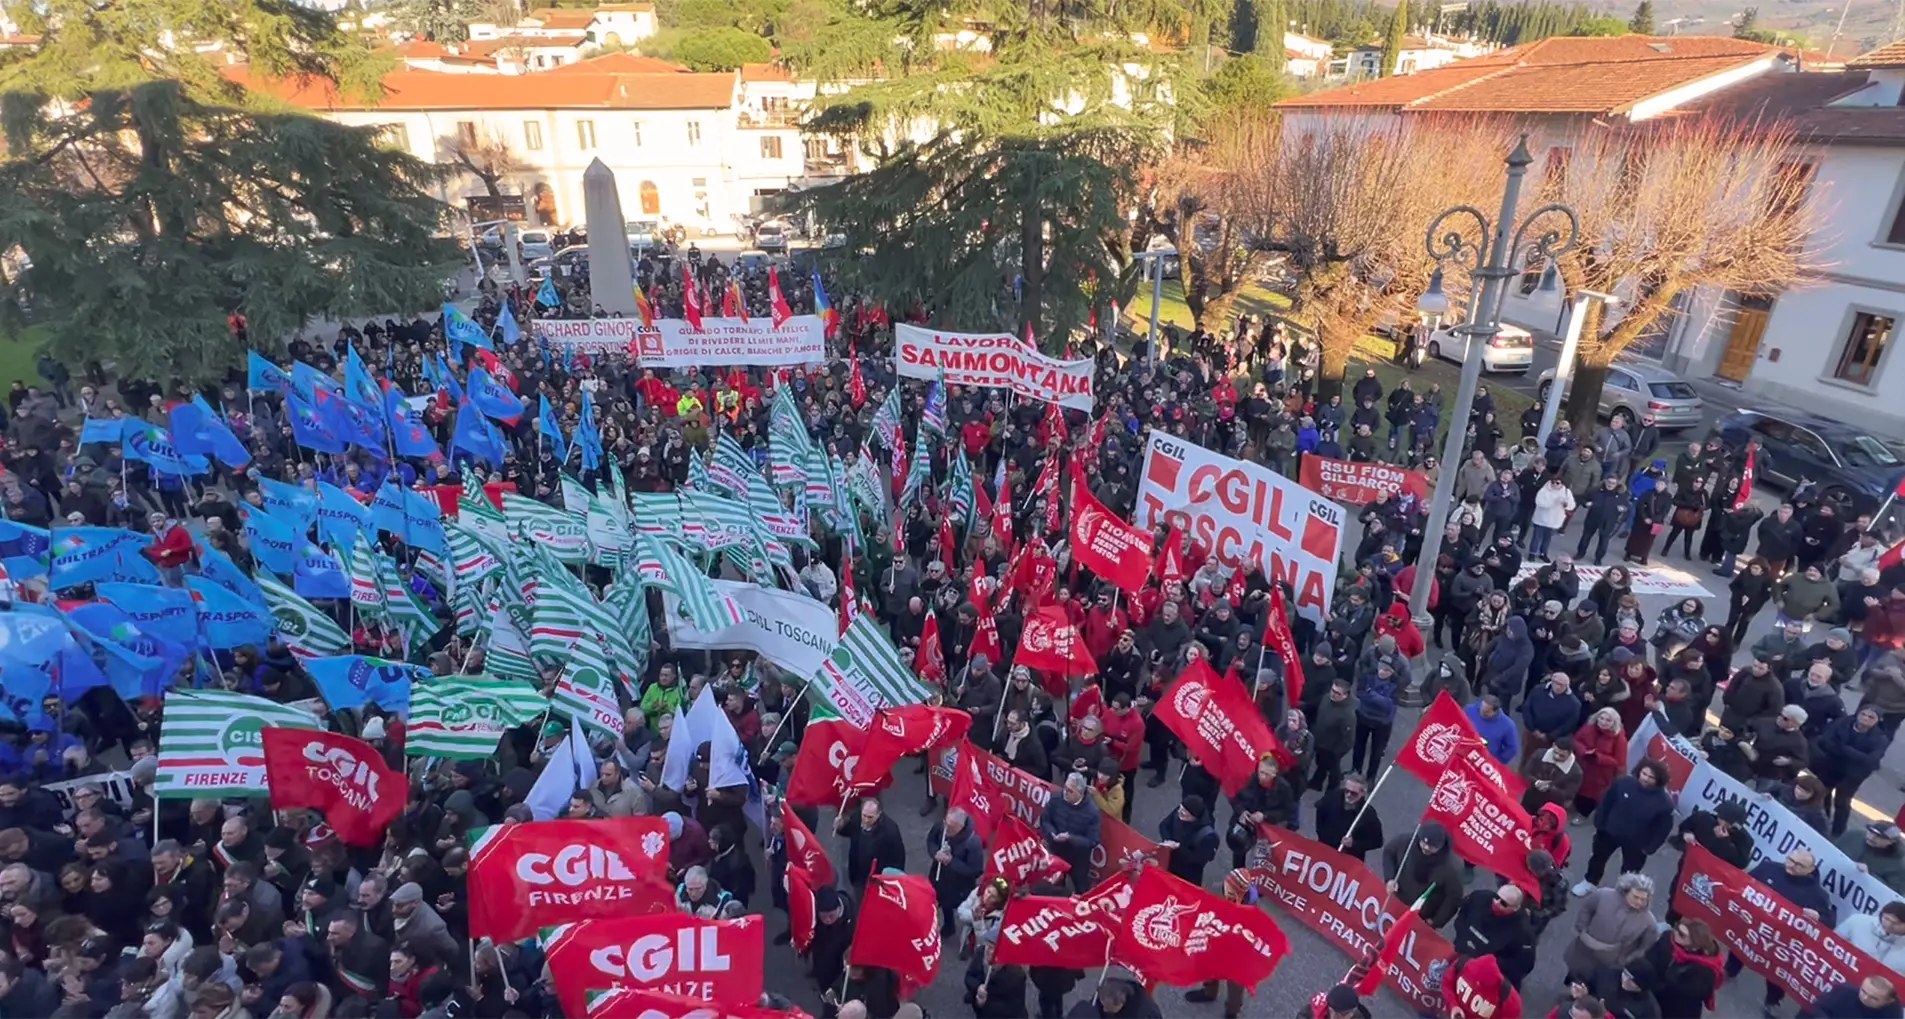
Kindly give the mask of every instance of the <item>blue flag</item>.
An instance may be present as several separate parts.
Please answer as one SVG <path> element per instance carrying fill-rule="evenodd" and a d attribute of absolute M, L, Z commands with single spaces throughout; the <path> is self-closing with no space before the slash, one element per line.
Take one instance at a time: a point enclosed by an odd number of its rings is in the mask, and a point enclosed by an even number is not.
<path fill-rule="evenodd" d="M 584 389 L 582 396 L 581 409 L 576 438 L 581 447 L 582 466 L 586 470 L 598 469 L 604 454 L 599 429 L 596 420 L 591 393 Z"/>
<path fill-rule="evenodd" d="M 13 580 L 18 581 L 45 576 L 48 572 L 51 546 L 51 533 L 44 529 L 0 519 L 0 562 Z"/>
<path fill-rule="evenodd" d="M 248 388 L 254 391 L 271 391 L 286 395 L 293 393 L 298 388 L 290 374 L 255 351 L 250 351 L 248 355 Z"/>
<path fill-rule="evenodd" d="M 451 343 L 466 344 L 486 350 L 493 350 L 493 345 L 489 338 L 479 326 L 451 304 L 445 303 L 442 309 L 444 333 Z"/>
<path fill-rule="evenodd" d="M 267 604 L 261 588 L 223 553 L 201 543 L 198 546 L 200 561 L 200 578 L 223 588 L 262 610 Z"/>
<path fill-rule="evenodd" d="M 449 367 L 441 353 L 431 355 L 437 367 L 441 388 L 448 389 L 452 402 L 460 402 L 464 397 L 464 389 L 455 374 Z"/>
<path fill-rule="evenodd" d="M 68 613 L 69 620 L 90 639 L 97 654 L 96 659 L 114 690 L 129 703 L 141 698 L 158 696 L 171 685 L 180 666 L 193 655 L 193 644 L 181 645 L 163 640 L 141 629 L 127 613 L 105 601 L 77 607 Z M 70 698 L 74 691 L 62 675 L 62 696 Z"/>
<path fill-rule="evenodd" d="M 102 583 L 94 587 L 98 597 L 120 609 L 144 632 L 169 643 L 195 647 L 197 642 L 197 604 L 189 590 L 137 583 Z"/>
<path fill-rule="evenodd" d="M 380 407 L 382 403 L 382 387 L 379 386 L 352 344 L 347 344 L 347 354 L 345 378 L 345 389 L 347 397 L 353 402 L 372 408 Z"/>
<path fill-rule="evenodd" d="M 401 391 L 393 387 L 385 393 L 384 413 L 396 453 L 402 456 L 435 457 L 441 455 L 441 450 L 424 420 L 422 408 L 412 404 Z"/>
<path fill-rule="evenodd" d="M 407 488 L 386 482 L 386 487 L 391 488 L 402 502 L 401 515 L 403 530 L 396 532 L 406 544 L 422 550 L 439 554 L 447 554 L 447 540 L 443 527 L 441 506 L 434 498 Z M 379 500 L 384 496 L 380 489 Z"/>
<path fill-rule="evenodd" d="M 305 541 L 302 532 L 294 532 L 292 525 L 275 517 L 268 511 L 258 508 L 246 508 L 241 510 L 244 521 L 244 533 L 249 547 L 257 561 L 267 569 L 281 576 L 291 576 L 295 570 L 298 552 Z"/>
<path fill-rule="evenodd" d="M 135 419 L 128 418 L 123 421 L 122 445 L 125 457 L 129 460 L 147 463 L 156 471 L 183 477 L 203 474 L 209 471 L 209 464 L 203 456 L 186 454 L 180 449 L 166 429 Z"/>
<path fill-rule="evenodd" d="M 201 395 L 195 395 L 192 402 L 175 405 L 169 413 L 174 439 L 181 452 L 188 455 L 211 456 L 231 469 L 243 469 L 250 461 L 251 455 L 226 422 Z"/>
<path fill-rule="evenodd" d="M 343 453 L 346 449 L 346 443 L 319 415 L 313 404 L 295 394 L 286 396 L 287 417 L 296 443 L 304 448 L 327 453 Z"/>
<path fill-rule="evenodd" d="M 561 303 L 560 297 L 553 283 L 553 277 L 546 277 L 542 282 L 537 292 L 536 301 L 539 305 L 547 307 L 558 307 Z"/>
<path fill-rule="evenodd" d="M 407 530 L 405 515 L 407 507 L 402 497 L 402 489 L 395 479 L 387 477 L 376 493 L 369 507 L 372 523 L 381 531 L 395 535 L 401 539 L 405 537 Z"/>
<path fill-rule="evenodd" d="M 260 604 L 253 603 L 231 589 L 201 576 L 187 578 L 187 586 L 197 603 L 201 644 L 212 650 L 226 650 L 247 645 L 264 646 L 276 629 L 271 613 Z"/>
<path fill-rule="evenodd" d="M 375 703 L 385 709 L 407 715 L 413 681 L 430 681 L 433 677 L 428 668 L 369 656 L 343 655 L 308 659 L 302 664 L 333 711 L 361 707 L 367 703 Z"/>
<path fill-rule="evenodd" d="M 0 614 L 0 667 L 39 667 L 51 661 L 72 640 L 59 616 L 27 611 L 12 611 Z"/>
<path fill-rule="evenodd" d="M 370 510 L 344 490 L 325 482 L 318 482 L 317 526 L 319 538 L 327 544 L 340 547 L 352 546 L 373 526 Z"/>
<path fill-rule="evenodd" d="M 340 599 L 349 597 L 351 580 L 337 554 L 307 541 L 298 560 L 294 574 L 294 592 L 303 597 Z"/>
<path fill-rule="evenodd" d="M 469 374 L 469 398 L 479 411 L 488 416 L 512 425 L 519 419 L 524 409 L 520 398 L 481 367 L 474 367 Z"/>
<path fill-rule="evenodd" d="M 54 589 L 104 581 L 122 580 L 157 583 L 160 578 L 156 567 L 140 553 L 153 539 L 123 529 L 85 526 L 59 528 L 51 534 L 49 584 Z"/>
<path fill-rule="evenodd" d="M 469 400 L 465 399 L 459 404 L 451 451 L 463 450 L 476 459 L 494 466 L 500 466 L 503 462 L 504 448 L 501 437 L 491 422 L 473 407 Z"/>
<path fill-rule="evenodd" d="M 509 304 L 506 300 L 502 306 L 497 321 L 497 325 L 500 330 L 503 341 L 507 345 L 514 345 L 521 339 L 522 331 L 514 316 Z"/>
<path fill-rule="evenodd" d="M 559 423 L 546 396 L 542 396 L 538 415 L 539 429 L 544 439 L 549 443 L 558 463 L 567 463 L 567 444 Z"/>
<path fill-rule="evenodd" d="M 263 507 L 280 520 L 294 527 L 300 536 L 309 529 L 318 517 L 320 498 L 319 494 L 301 485 L 283 482 L 260 476 L 257 480 Z"/>
<path fill-rule="evenodd" d="M 116 444 L 121 442 L 124 428 L 123 419 L 113 418 L 89 418 L 84 423 L 80 440 L 82 445 L 91 444 Z"/>
<path fill-rule="evenodd" d="M 382 404 L 367 406 L 347 399 L 320 397 L 318 405 L 321 415 L 328 402 L 336 408 L 336 430 L 347 442 L 361 447 L 382 457 L 388 450 Z"/>

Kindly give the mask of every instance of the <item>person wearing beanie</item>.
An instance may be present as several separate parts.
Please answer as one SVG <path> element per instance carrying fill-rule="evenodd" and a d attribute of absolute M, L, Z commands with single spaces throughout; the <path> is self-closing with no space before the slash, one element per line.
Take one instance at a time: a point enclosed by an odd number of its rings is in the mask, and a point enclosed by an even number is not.
<path fill-rule="evenodd" d="M 1202 886 L 1205 869 L 1216 854 L 1219 838 L 1204 798 L 1196 794 L 1185 795 L 1178 808 L 1165 816 L 1159 824 L 1159 843 L 1170 848 L 1168 869 L 1170 873 L 1196 886 Z"/>
<path fill-rule="evenodd" d="M 1363 1003 L 1354 986 L 1344 983 L 1335 986 L 1311 1003 L 1310 1019 L 1371 1019 L 1372 1014 Z"/>
<path fill-rule="evenodd" d="M 833 887 L 822 887 L 815 892 L 815 932 L 808 953 L 812 978 L 818 991 L 837 990 L 845 973 L 846 957 L 854 935 L 855 913 L 854 904 L 847 894 Z"/>
<path fill-rule="evenodd" d="M 1471 959 L 1458 956 L 1446 972 L 1442 990 L 1450 1017 L 1489 1017 L 1493 1019 L 1522 1019 L 1522 1004 L 1520 995 L 1504 976 L 1498 961 L 1490 955 Z"/>
<path fill-rule="evenodd" d="M 1430 927 L 1442 928 L 1454 917 L 1460 906 L 1464 881 L 1463 868 L 1451 849 L 1449 835 L 1440 822 L 1426 821 L 1419 826 L 1392 839 L 1381 851 L 1382 870 L 1390 889 L 1402 902 L 1413 902 L 1427 894 L 1420 913 Z"/>

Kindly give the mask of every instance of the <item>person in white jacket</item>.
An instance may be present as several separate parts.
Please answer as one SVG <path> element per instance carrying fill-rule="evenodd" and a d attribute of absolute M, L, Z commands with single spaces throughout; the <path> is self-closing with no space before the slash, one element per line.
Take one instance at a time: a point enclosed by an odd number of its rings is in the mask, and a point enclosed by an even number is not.
<path fill-rule="evenodd" d="M 1856 914 L 1842 921 L 1835 932 L 1893 972 L 1905 975 L 1905 901 L 1894 901 L 1875 914 Z"/>
<path fill-rule="evenodd" d="M 1544 563 L 1549 561 L 1549 545 L 1555 533 L 1562 529 L 1571 513 L 1576 509 L 1576 499 L 1559 476 L 1553 476 L 1536 493 L 1531 521 L 1532 531 L 1529 549 L 1530 559 L 1537 559 Z"/>

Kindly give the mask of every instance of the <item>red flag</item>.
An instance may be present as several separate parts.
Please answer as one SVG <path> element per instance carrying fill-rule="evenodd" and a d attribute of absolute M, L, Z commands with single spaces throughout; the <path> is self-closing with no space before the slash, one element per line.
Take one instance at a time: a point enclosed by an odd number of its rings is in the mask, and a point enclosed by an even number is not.
<path fill-rule="evenodd" d="M 1108 418 L 1099 416 L 1088 431 L 1086 440 L 1079 450 L 1077 455 L 1081 456 L 1087 463 L 1095 463 L 1099 461 L 1103 445 L 1107 435 L 1107 426 Z"/>
<path fill-rule="evenodd" d="M 861 409 L 867 401 L 868 396 L 860 362 L 854 345 L 850 344 L 848 355 L 850 366 L 850 375 L 848 385 L 848 393 L 851 403 L 855 410 Z"/>
<path fill-rule="evenodd" d="M 1356 986 L 1357 994 L 1365 996 L 1374 995 L 1382 987 L 1387 976 L 1395 968 L 1412 938 L 1421 938 L 1425 943 L 1440 937 L 1420 916 L 1421 898 L 1384 932 L 1375 962 L 1364 974 Z"/>
<path fill-rule="evenodd" d="M 1262 908 L 1224 900 L 1157 867 L 1146 867 L 1134 881 L 1130 903 L 1116 924 L 1111 958 L 1137 971 L 1145 981 L 1184 987 L 1212 980 L 1230 980 L 1252 991 L 1273 972 L 1290 950 L 1286 936 Z"/>
<path fill-rule="evenodd" d="M 701 299 L 691 266 L 684 262 L 682 266 L 683 280 L 683 317 L 694 330 L 699 331 L 703 328 L 703 311 Z"/>
<path fill-rule="evenodd" d="M 891 475 L 892 495 L 897 499 L 904 491 L 904 483 L 908 470 L 908 452 L 903 441 L 892 452 Z M 896 549 L 899 544 L 899 536 L 905 528 L 897 521 L 894 527 Z"/>
<path fill-rule="evenodd" d="M 409 789 L 405 773 L 388 768 L 380 752 L 358 739 L 324 731 L 267 727 L 261 729 L 263 756 L 273 809 L 313 808 L 322 811 L 326 821 L 347 845 L 370 846 L 381 844 L 385 830 L 401 816 Z"/>
<path fill-rule="evenodd" d="M 1143 589 L 1152 571 L 1151 534 L 1125 523 L 1109 511 L 1089 490 L 1078 475 L 1074 474 L 1071 499 L 1072 521 L 1070 536 L 1072 555 L 1078 563 L 1132 595 Z"/>
<path fill-rule="evenodd" d="M 1172 528 L 1156 561 L 1157 578 L 1164 586 L 1176 581 L 1181 582 L 1190 575 L 1186 565 L 1183 534 L 1180 529 Z"/>
<path fill-rule="evenodd" d="M 1059 497 L 1059 462 L 1062 458 L 1054 453 L 1048 452 L 1045 466 L 1035 484 L 1034 493 L 1035 499 L 1044 499 L 1045 511 L 1044 534 L 1048 536 L 1059 531 L 1061 515 L 1061 501 Z"/>
<path fill-rule="evenodd" d="M 793 315 L 792 309 L 786 300 L 780 287 L 777 268 L 770 265 L 768 283 L 773 325 L 777 329 L 781 328 Z"/>
<path fill-rule="evenodd" d="M 1431 792 L 1424 819 L 1437 821 L 1447 828 L 1455 854 L 1469 862 L 1503 876 L 1539 902 L 1540 883 L 1526 865 L 1531 846 L 1532 822 L 1527 812 L 1505 791 L 1467 767 L 1459 756 L 1439 776 Z"/>
<path fill-rule="evenodd" d="M 706 1003 L 753 1005 L 762 994 L 765 956 L 765 918 L 757 915 L 722 921 L 704 919 L 679 912 L 642 916 L 624 916 L 565 925 L 545 940 L 545 961 L 565 1015 L 586 1015 L 589 990 L 623 988 L 672 994 Z"/>
<path fill-rule="evenodd" d="M 990 529 L 993 535 L 997 537 L 1002 553 L 1009 557 L 1014 553 L 1014 532 L 1009 478 L 1001 472 L 999 476 L 998 490 L 993 506 Z"/>
<path fill-rule="evenodd" d="M 1008 899 L 1000 925 L 994 964 L 1040 966 L 1064 969 L 1086 969 L 1104 966 L 1110 951 L 1116 918 L 1124 913 L 1131 899 L 1131 874 L 1120 872 L 1081 896 L 1063 897 L 1023 895 Z"/>
<path fill-rule="evenodd" d="M 968 713 L 956 708 L 923 705 L 889 706 L 877 709 L 864 744 L 850 771 L 849 780 L 857 789 L 869 789 L 890 784 L 892 769 L 902 757 L 956 744 L 964 739 L 973 721 Z"/>
<path fill-rule="evenodd" d="M 780 805 L 784 839 L 789 867 L 801 867 L 817 885 L 830 886 L 836 884 L 836 874 L 822 844 L 794 811 L 790 803 L 783 798 Z"/>
<path fill-rule="evenodd" d="M 947 678 L 942 639 L 935 610 L 928 608 L 918 648 L 914 660 L 914 668 L 921 678 L 935 684 L 943 685 Z"/>
<path fill-rule="evenodd" d="M 816 894 L 819 883 L 805 868 L 794 865 L 791 861 L 785 870 L 788 896 L 789 932 L 797 955 L 805 956 L 810 949 L 817 927 L 817 905 Z"/>
<path fill-rule="evenodd" d="M 941 523 L 937 543 L 940 550 L 940 557 L 947 565 L 949 571 L 956 568 L 956 542 L 954 529 L 951 522 L 951 516 L 950 513 L 941 516 Z"/>
<path fill-rule="evenodd" d="M 515 940 L 545 927 L 591 919 L 676 911 L 674 888 L 664 879 L 669 853 L 669 836 L 666 822 L 658 817 L 554 821 L 498 825 L 485 829 L 470 850 L 470 936 Z"/>
<path fill-rule="evenodd" d="M 1459 760 L 1476 774 L 1488 780 L 1518 802 L 1526 790 L 1526 783 L 1520 776 L 1509 770 L 1490 754 L 1467 714 L 1444 689 L 1423 713 L 1415 731 L 1398 751 L 1396 763 L 1428 785 L 1434 785 L 1453 761 Z"/>
<path fill-rule="evenodd" d="M 1086 647 L 1082 637 L 1061 608 L 1055 605 L 1045 607 L 1027 615 L 1023 623 L 1021 643 L 1014 664 L 1040 670 L 1060 680 L 1071 677 L 1094 675 L 1097 671 L 1097 664 Z"/>
<path fill-rule="evenodd" d="M 1265 633 L 1261 642 L 1283 661 L 1287 703 L 1293 705 L 1300 703 L 1305 683 L 1301 656 L 1295 644 L 1289 623 L 1290 612 L 1284 599 L 1281 586 L 1273 583 L 1270 590 Z"/>
<path fill-rule="evenodd" d="M 996 877 L 1001 877 L 1013 888 L 1056 881 L 1070 871 L 1070 864 L 1048 849 L 1041 834 L 1015 815 L 1007 814 L 1000 821 L 988 852 L 981 885 Z"/>
<path fill-rule="evenodd" d="M 989 593 L 985 589 L 986 585 L 981 583 L 982 578 L 975 576 L 970 589 L 969 597 L 976 610 L 976 627 L 968 657 L 984 655 L 990 663 L 1001 663 L 1003 651 L 1002 640 L 998 631 Z"/>
<path fill-rule="evenodd" d="M 1255 778 L 1257 764 L 1265 754 L 1274 755 L 1283 770 L 1295 768 L 1295 760 L 1276 738 L 1240 681 L 1218 676 L 1204 659 L 1193 660 L 1152 710 L 1155 718 L 1183 741 L 1213 775 L 1219 779 L 1226 793 L 1233 796 Z"/>
<path fill-rule="evenodd" d="M 893 970 L 900 976 L 901 998 L 910 998 L 921 988 L 932 983 L 938 971 L 942 952 L 936 894 L 928 879 L 920 875 L 874 875 L 869 877 L 849 957 L 851 965 L 880 967 Z"/>
<path fill-rule="evenodd" d="M 634 1016 L 643 1019 L 709 1019 L 717 1015 L 723 1019 L 812 1019 L 798 1008 L 776 1009 L 748 1003 L 725 1003 L 717 1012 L 711 1011 L 706 1001 L 626 987 L 592 988 L 587 993 L 587 1012 L 574 1014 L 590 1019 L 629 1019 Z"/>
<path fill-rule="evenodd" d="M 948 809 L 960 809 L 966 812 L 975 833 L 983 843 L 989 843 L 1005 805 L 1002 795 L 988 778 L 978 751 L 970 742 L 962 742 L 958 750 L 953 781 L 947 800 Z"/>
<path fill-rule="evenodd" d="M 1755 475 L 1757 443 L 1749 442 L 1746 447 L 1740 486 L 1733 502 L 1729 509 L 1735 511 L 1742 509 L 1750 503 Z"/>
<path fill-rule="evenodd" d="M 853 764 L 865 746 L 868 733 L 841 719 L 812 720 L 804 731 L 786 794 L 786 801 L 796 806 L 840 805 L 849 795 L 852 787 L 848 779 Z"/>
<path fill-rule="evenodd" d="M 852 565 L 850 557 L 842 562 L 840 600 L 838 608 L 839 620 L 839 633 L 844 636 L 858 611 L 857 597 L 852 576 Z"/>
<path fill-rule="evenodd" d="M 1048 404 L 1048 409 L 1039 429 L 1041 439 L 1045 442 L 1049 453 L 1069 441 L 1069 430 L 1064 417 L 1062 408 L 1056 403 Z"/>

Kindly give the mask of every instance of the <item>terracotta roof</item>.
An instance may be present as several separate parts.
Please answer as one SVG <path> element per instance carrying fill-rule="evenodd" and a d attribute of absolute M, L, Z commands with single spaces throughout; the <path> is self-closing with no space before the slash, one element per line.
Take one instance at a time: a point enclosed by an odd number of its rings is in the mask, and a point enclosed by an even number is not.
<path fill-rule="evenodd" d="M 688 72 L 688 68 L 667 61 L 630 52 L 617 52 L 561 65 L 542 73 L 549 74 L 601 73 L 624 74 L 667 74 Z"/>
<path fill-rule="evenodd" d="M 595 10 L 602 12 L 641 13 L 653 13 L 655 9 L 655 3 L 610 3 L 608 4 L 598 4 Z"/>
<path fill-rule="evenodd" d="M 1286 60 L 1295 60 L 1316 61 L 1318 58 L 1307 52 L 1288 48 L 1286 46 Z"/>
<path fill-rule="evenodd" d="M 225 68 L 226 76 L 244 86 L 306 109 L 320 111 L 357 109 L 410 110 L 464 109 L 479 110 L 618 109 L 641 110 L 690 109 L 725 109 L 732 104 L 735 76 L 731 73 L 485 75 L 399 70 L 384 77 L 384 100 L 368 105 L 344 101 L 329 83 L 318 80 L 294 81 L 253 78 L 245 65 Z"/>
<path fill-rule="evenodd" d="M 473 58 L 487 58 L 495 56 L 499 51 L 518 48 L 523 49 L 561 48 L 572 49 L 582 46 L 587 40 L 586 34 L 578 32 L 547 36 L 536 36 L 512 34 L 481 40 L 471 40 L 461 45 L 460 52 L 462 56 Z"/>
<path fill-rule="evenodd" d="M 520 21 L 536 21 L 542 28 L 554 30 L 585 30 L 594 20 L 595 14 L 594 10 L 578 9 L 552 9 L 533 10 L 523 17 Z"/>
<path fill-rule="evenodd" d="M 1746 121 L 1774 122 L 1791 127 L 1799 140 L 1823 144 L 1905 145 L 1905 108 L 1894 106 L 1831 105 L 1836 101 L 1853 95 L 1867 86 L 1870 76 L 1865 70 L 1766 75 L 1689 105 L 1685 114 L 1713 113 Z"/>
<path fill-rule="evenodd" d="M 5 34 L 0 36 L 0 47 L 19 47 L 36 46 L 41 42 L 42 36 L 34 34 Z"/>
<path fill-rule="evenodd" d="M 1905 38 L 1890 43 L 1846 61 L 1845 66 L 1852 69 L 1863 68 L 1888 68 L 1905 67 Z"/>
<path fill-rule="evenodd" d="M 1346 107 L 1372 109 L 1521 113 L 1616 113 L 1661 93 L 1765 59 L 1779 52 L 1778 48 L 1729 38 L 1690 36 L 1668 37 L 1627 36 L 1608 38 L 1557 37 L 1432 69 L 1288 99 L 1278 104 L 1282 108 Z"/>
<path fill-rule="evenodd" d="M 397 44 L 392 48 L 398 57 L 406 59 L 438 59 L 448 55 L 449 51 L 442 45 L 432 40 L 416 39 Z"/>
<path fill-rule="evenodd" d="M 790 70 L 780 65 L 767 63 L 744 64 L 740 72 L 742 82 L 791 82 L 796 80 Z"/>

